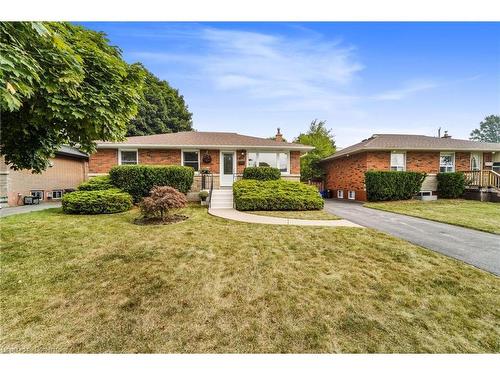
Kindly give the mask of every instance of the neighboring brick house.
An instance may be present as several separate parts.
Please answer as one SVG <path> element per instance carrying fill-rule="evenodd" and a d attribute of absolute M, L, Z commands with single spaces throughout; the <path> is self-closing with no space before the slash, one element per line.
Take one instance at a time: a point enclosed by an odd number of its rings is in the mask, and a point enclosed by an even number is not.
<path fill-rule="evenodd" d="M 233 182 L 242 175 L 244 168 L 248 166 L 270 166 L 279 168 L 282 173 L 282 178 L 296 180 L 300 180 L 300 157 L 302 153 L 312 150 L 314 147 L 293 143 L 284 142 L 282 135 L 279 130 L 274 140 L 223 132 L 183 132 L 129 137 L 122 143 L 103 142 L 97 144 L 97 152 L 91 155 L 89 161 L 89 176 L 93 176 L 107 174 L 111 168 L 116 165 L 144 164 L 149 165 L 181 165 L 193 167 L 195 171 L 195 179 L 190 193 L 191 198 L 200 191 L 201 183 L 200 170 L 210 170 L 214 177 L 214 188 L 232 186 Z"/>
<path fill-rule="evenodd" d="M 443 137 L 436 137 L 417 135 L 389 134 L 375 134 L 359 143 L 340 150 L 333 155 L 322 160 L 321 164 L 326 173 L 325 189 L 331 189 L 334 198 L 359 200 L 366 201 L 366 189 L 364 181 L 364 173 L 369 170 L 390 171 L 413 171 L 424 172 L 428 175 L 422 186 L 422 191 L 435 193 L 437 189 L 436 174 L 440 172 L 467 171 L 484 171 L 491 170 L 500 173 L 500 143 L 485 143 L 466 140 L 454 139 L 447 135 Z"/>
<path fill-rule="evenodd" d="M 29 170 L 13 170 L 5 163 L 3 157 L 0 161 L 0 197 L 2 206 L 10 206 L 23 205 L 23 196 L 37 196 L 43 201 L 52 201 L 61 199 L 65 191 L 75 189 L 79 184 L 87 179 L 88 169 L 88 155 L 83 153 L 72 147 L 63 146 L 50 161 L 50 167 L 42 173 L 33 173 Z"/>

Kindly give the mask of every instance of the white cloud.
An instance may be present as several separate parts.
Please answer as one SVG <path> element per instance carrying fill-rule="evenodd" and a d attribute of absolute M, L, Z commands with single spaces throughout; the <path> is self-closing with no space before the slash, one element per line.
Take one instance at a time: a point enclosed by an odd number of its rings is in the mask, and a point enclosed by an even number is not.
<path fill-rule="evenodd" d="M 217 85 L 220 89 L 227 90 L 245 88 L 251 87 L 257 84 L 256 80 L 250 77 L 236 74 L 229 74 L 218 77 Z"/>
<path fill-rule="evenodd" d="M 249 96 L 256 99 L 273 98 L 304 99 L 323 102 L 349 89 L 348 85 L 364 67 L 356 60 L 353 47 L 342 47 L 339 41 L 328 41 L 316 39 L 294 39 L 251 32 L 224 30 L 210 28 L 203 30 L 201 37 L 210 44 L 208 56 L 204 59 L 202 69 L 220 90 L 244 89 Z"/>
<path fill-rule="evenodd" d="M 427 90 L 435 88 L 439 86 L 436 82 L 428 80 L 423 80 L 421 81 L 414 81 L 406 83 L 404 86 L 398 89 L 386 91 L 374 96 L 373 95 L 373 99 L 380 101 L 396 101 L 404 99 L 416 93 Z"/>
<path fill-rule="evenodd" d="M 358 78 L 358 73 L 364 68 L 356 57 L 354 47 L 344 45 L 338 40 L 326 40 L 314 34 L 299 38 L 272 35 L 263 33 L 212 28 L 206 27 L 191 30 L 189 37 L 191 42 L 195 34 L 199 47 L 196 51 L 172 53 L 142 51 L 129 53 L 128 56 L 142 61 L 166 64 L 183 64 L 189 67 L 189 75 L 191 79 L 196 78 L 205 84 L 210 83 L 213 90 L 230 95 L 237 95 L 248 100 L 260 101 L 269 100 L 269 109 L 276 107 L 286 107 L 298 103 L 300 108 L 314 110 L 337 105 L 337 100 L 353 100 L 350 84 Z"/>

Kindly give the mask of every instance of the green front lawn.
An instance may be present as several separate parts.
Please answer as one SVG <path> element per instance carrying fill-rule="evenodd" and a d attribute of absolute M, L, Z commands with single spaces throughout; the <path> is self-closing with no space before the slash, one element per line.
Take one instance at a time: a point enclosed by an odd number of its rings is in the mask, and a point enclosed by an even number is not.
<path fill-rule="evenodd" d="M 500 278 L 465 264 L 373 230 L 354 228 L 330 228 L 260 225 L 235 222 L 209 216 L 205 208 L 191 206 L 184 212 L 191 217 L 186 222 L 159 226 L 137 226 L 132 223 L 138 210 L 120 214 L 92 216 L 65 215 L 54 209 L 0 219 L 2 240 L 1 273 L 0 350 L 4 352 L 217 352 L 500 352 Z"/>
<path fill-rule="evenodd" d="M 366 203 L 365 207 L 373 208 L 427 219 L 456 225 L 493 233 L 500 234 L 500 204 L 498 203 L 476 201 L 457 199 L 439 199 L 436 201 L 426 201 L 413 200 L 403 201 Z"/>
<path fill-rule="evenodd" d="M 341 218 L 328 212 L 324 210 L 313 210 L 311 211 L 247 211 L 246 213 L 259 215 L 264 216 L 280 217 L 285 218 L 296 219 L 319 220 L 337 220 Z"/>

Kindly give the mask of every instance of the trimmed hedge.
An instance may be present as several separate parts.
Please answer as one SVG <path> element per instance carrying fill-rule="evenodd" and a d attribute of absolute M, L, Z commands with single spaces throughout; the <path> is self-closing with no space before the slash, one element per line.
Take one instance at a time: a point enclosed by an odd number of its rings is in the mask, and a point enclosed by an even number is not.
<path fill-rule="evenodd" d="M 133 204 L 132 197 L 127 193 L 115 188 L 116 189 L 87 191 L 77 191 L 66 194 L 63 195 L 62 204 L 63 212 L 70 214 L 105 214 L 116 213 L 130 210 Z"/>
<path fill-rule="evenodd" d="M 135 202 L 137 202 L 144 197 L 149 196 L 151 189 L 155 186 L 170 186 L 185 194 L 189 191 L 193 183 L 194 175 L 194 169 L 190 167 L 178 166 L 164 166 L 129 165 L 125 166 L 115 166 L 110 170 L 109 175 L 112 183 L 119 188 L 132 195 Z"/>
<path fill-rule="evenodd" d="M 318 210 L 323 208 L 324 202 L 316 188 L 311 185 L 307 185 L 297 181 L 277 180 L 270 181 L 248 180 L 239 180 L 234 183 L 233 188 L 233 192 L 236 209 L 243 211 L 261 210 L 266 211 L 306 210 Z"/>
<path fill-rule="evenodd" d="M 465 189 L 465 177 L 464 173 L 460 172 L 450 172 L 446 173 L 437 173 L 438 191 L 438 196 L 441 198 L 457 198 L 461 197 L 464 193 Z"/>
<path fill-rule="evenodd" d="M 271 167 L 245 167 L 243 174 L 243 179 L 251 179 L 264 181 L 273 180 L 278 180 L 281 178 L 281 174 L 280 169 Z"/>
<path fill-rule="evenodd" d="M 111 189 L 116 187 L 111 183 L 110 177 L 106 175 L 107 176 L 100 176 L 94 177 L 90 179 L 87 181 L 81 183 L 77 188 L 77 190 L 82 191 L 83 191 L 106 190 Z"/>
<path fill-rule="evenodd" d="M 367 199 L 370 201 L 381 201 L 402 200 L 406 200 L 410 199 L 418 193 L 427 174 L 416 172 L 390 171 L 369 171 L 365 173 L 365 181 L 367 193 Z"/>

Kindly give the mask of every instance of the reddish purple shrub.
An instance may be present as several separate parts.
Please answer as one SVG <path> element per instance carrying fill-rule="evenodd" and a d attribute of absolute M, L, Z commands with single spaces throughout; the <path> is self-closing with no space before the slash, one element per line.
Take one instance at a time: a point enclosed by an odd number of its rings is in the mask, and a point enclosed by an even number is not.
<path fill-rule="evenodd" d="M 187 206 L 187 200 L 185 195 L 174 188 L 169 186 L 156 186 L 151 189 L 149 197 L 146 197 L 141 201 L 140 206 L 141 211 L 144 217 L 149 218 L 161 218 L 162 220 L 169 216 L 172 210 L 183 208 Z"/>

